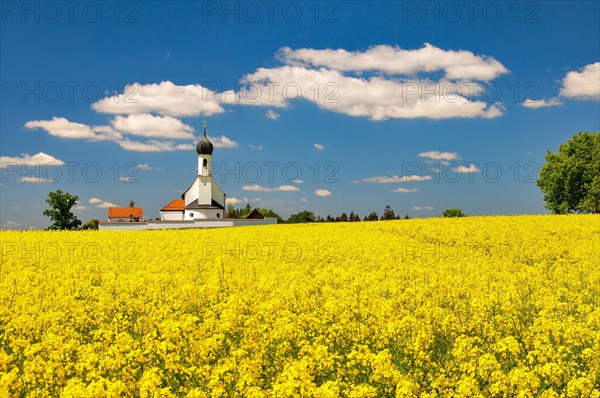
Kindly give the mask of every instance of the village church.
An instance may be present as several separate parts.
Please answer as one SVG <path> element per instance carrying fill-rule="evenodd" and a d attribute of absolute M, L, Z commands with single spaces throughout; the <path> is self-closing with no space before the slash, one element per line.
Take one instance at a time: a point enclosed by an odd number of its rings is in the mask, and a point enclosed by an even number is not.
<path fill-rule="evenodd" d="M 226 195 L 213 179 L 212 174 L 212 163 L 213 145 L 208 138 L 206 132 L 206 120 L 204 123 L 204 133 L 196 147 L 198 162 L 198 174 L 186 191 L 181 195 L 181 199 L 175 199 L 169 203 L 160 210 L 160 216 L 161 220 L 170 221 L 178 221 L 200 219 L 218 219 L 224 217 L 226 199 Z"/>

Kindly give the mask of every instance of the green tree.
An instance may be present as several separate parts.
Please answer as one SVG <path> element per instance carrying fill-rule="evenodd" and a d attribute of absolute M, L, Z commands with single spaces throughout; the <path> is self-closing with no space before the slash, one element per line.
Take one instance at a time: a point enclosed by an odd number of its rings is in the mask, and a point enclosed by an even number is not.
<path fill-rule="evenodd" d="M 543 193 L 547 208 L 556 214 L 579 213 L 600 213 L 600 132 L 594 133 L 584 131 L 573 135 L 566 143 L 559 146 L 557 154 L 548 150 L 545 157 L 546 163 L 542 166 L 537 184 Z"/>
<path fill-rule="evenodd" d="M 237 218 L 236 215 L 236 210 L 232 204 L 228 204 L 226 208 L 225 214 L 224 218 Z"/>
<path fill-rule="evenodd" d="M 464 217 L 466 216 L 462 211 L 460 208 L 451 208 L 443 211 L 443 216 L 446 217 Z"/>
<path fill-rule="evenodd" d="M 99 221 L 96 219 L 92 219 L 82 225 L 81 228 L 83 230 L 97 230 L 99 229 L 98 224 L 99 226 Z"/>
<path fill-rule="evenodd" d="M 379 217 L 377 213 L 378 212 L 373 211 L 368 215 L 364 217 L 364 221 L 378 221 Z"/>
<path fill-rule="evenodd" d="M 392 220 L 396 219 L 395 213 L 394 212 L 390 205 L 386 205 L 384 212 L 381 218 L 381 220 Z"/>
<path fill-rule="evenodd" d="M 314 213 L 306 210 L 304 211 L 290 215 L 290 216 L 287 221 L 289 223 L 311 223 L 315 221 L 315 217 Z"/>
<path fill-rule="evenodd" d="M 129 205 L 129 207 L 135 207 L 135 202 L 132 200 L 130 200 Z"/>
<path fill-rule="evenodd" d="M 50 192 L 45 202 L 49 205 L 49 209 L 44 210 L 43 215 L 49 217 L 53 223 L 48 229 L 55 230 L 69 230 L 78 228 L 81 224 L 81 221 L 71 212 L 71 208 L 76 204 L 79 199 L 78 197 L 66 192 L 64 193 L 59 189 L 54 192 Z"/>

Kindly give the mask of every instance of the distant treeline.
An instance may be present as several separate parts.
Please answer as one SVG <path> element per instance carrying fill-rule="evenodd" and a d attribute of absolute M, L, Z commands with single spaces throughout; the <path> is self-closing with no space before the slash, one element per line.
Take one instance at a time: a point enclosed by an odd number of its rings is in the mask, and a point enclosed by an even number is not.
<path fill-rule="evenodd" d="M 353 211 L 345 212 L 338 216 L 334 216 L 328 215 L 325 217 L 319 215 L 315 215 L 314 212 L 306 210 L 293 214 L 286 220 L 273 210 L 256 207 L 257 209 L 264 217 L 276 217 L 279 223 L 302 223 L 325 222 L 352 222 L 369 221 L 388 220 L 407 219 L 411 218 L 406 214 L 404 217 L 396 216 L 391 206 L 387 205 L 380 217 L 376 211 L 371 212 L 362 219 L 358 213 Z M 228 205 L 225 214 L 225 218 L 244 218 L 249 215 L 252 209 L 248 203 L 246 206 L 239 209 L 234 208 L 233 205 Z"/>

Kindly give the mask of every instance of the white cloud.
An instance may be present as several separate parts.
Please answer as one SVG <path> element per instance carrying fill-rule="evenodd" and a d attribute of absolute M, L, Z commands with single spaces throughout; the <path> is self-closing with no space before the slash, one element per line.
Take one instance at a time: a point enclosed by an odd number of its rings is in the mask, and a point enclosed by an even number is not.
<path fill-rule="evenodd" d="M 230 204 L 234 205 L 236 204 L 243 203 L 258 202 L 262 199 L 258 198 L 250 198 L 244 197 L 239 199 L 235 197 L 230 197 L 226 198 L 226 204 Z"/>
<path fill-rule="evenodd" d="M 257 145 L 249 144 L 249 147 L 253 150 L 262 151 L 264 149 L 263 145 Z"/>
<path fill-rule="evenodd" d="M 14 229 L 12 228 L 17 228 L 21 226 L 21 224 L 14 221 L 10 220 L 8 221 L 2 225 L 3 228 Z"/>
<path fill-rule="evenodd" d="M 307 199 L 305 198 L 300 198 L 299 200 L 302 202 L 306 203 L 307 201 Z"/>
<path fill-rule="evenodd" d="M 315 150 L 318 151 L 323 151 L 325 150 L 325 146 L 321 144 L 316 143 L 313 145 Z"/>
<path fill-rule="evenodd" d="M 26 122 L 25 127 L 29 129 L 41 129 L 45 130 L 51 135 L 63 138 L 73 139 L 104 140 L 114 140 L 122 138 L 122 135 L 109 126 L 90 126 L 83 124 L 70 121 L 62 117 L 53 117 L 52 120 L 35 120 Z"/>
<path fill-rule="evenodd" d="M 215 92 L 200 85 L 191 85 L 179 86 L 169 81 L 163 81 L 158 84 L 144 84 L 134 83 L 125 87 L 123 93 L 97 101 L 91 106 L 96 112 L 115 114 L 129 114 L 155 112 L 163 115 L 178 116 L 187 116 L 210 115 L 225 112 L 219 103 L 219 99 Z"/>
<path fill-rule="evenodd" d="M 155 169 L 159 169 L 157 168 L 152 168 L 149 164 L 143 163 L 136 165 L 137 169 L 137 170 L 142 171 Z"/>
<path fill-rule="evenodd" d="M 114 142 L 126 150 L 142 152 L 164 152 L 180 150 L 191 150 L 196 146 L 190 143 L 186 144 L 179 144 L 172 141 L 166 141 L 153 139 L 145 141 L 138 141 L 123 137 L 121 133 L 117 131 L 111 126 L 90 126 L 83 124 L 71 122 L 64 118 L 59 118 L 55 117 L 50 121 L 31 121 L 26 123 L 25 127 L 32 129 L 42 128 L 52 135 L 65 138 L 80 139 L 87 139 L 91 141 L 105 140 L 109 140 Z M 127 118 L 117 119 L 120 117 L 115 118 L 118 126 L 127 128 L 131 134 L 136 129 L 141 128 L 143 118 L 138 118 L 136 123 L 136 115 L 132 115 L 132 119 Z M 174 119 L 159 118 L 149 115 L 151 117 L 146 119 L 146 125 L 152 124 L 151 119 L 157 125 L 163 124 L 176 126 L 180 124 L 181 128 L 190 127 Z M 224 136 L 215 139 L 215 147 L 234 147 L 238 144 Z M 157 134 L 157 131 L 146 134 L 139 130 L 137 133 L 148 136 L 153 136 Z M 173 134 L 166 131 L 165 126 L 162 126 L 164 134 L 168 135 Z M 187 138 L 193 138 L 192 134 Z"/>
<path fill-rule="evenodd" d="M 562 105 L 562 104 L 558 98 L 551 98 L 551 99 L 547 101 L 543 99 L 537 100 L 528 99 L 523 102 L 522 105 L 523 107 L 528 108 L 535 109 L 539 108 L 557 106 Z"/>
<path fill-rule="evenodd" d="M 34 155 L 25 154 L 25 153 L 20 156 L 14 157 L 4 156 L 0 156 L 0 168 L 4 168 L 10 165 L 29 166 L 46 166 L 51 165 L 62 166 L 65 162 L 45 153 L 40 152 Z"/>
<path fill-rule="evenodd" d="M 304 181 L 300 179 L 299 179 L 292 180 L 292 183 L 297 184 L 302 184 L 303 182 Z"/>
<path fill-rule="evenodd" d="M 421 176 L 417 175 L 412 175 L 402 176 L 392 175 L 390 176 L 378 176 L 366 178 L 358 180 L 354 180 L 353 182 L 376 183 L 401 183 L 413 181 L 423 181 L 430 180 L 432 177 L 428 175 Z"/>
<path fill-rule="evenodd" d="M 462 50 L 456 51 L 441 49 L 427 43 L 420 49 L 405 50 L 397 46 L 383 45 L 374 46 L 364 51 L 348 51 L 344 49 L 326 49 L 322 50 L 305 48 L 295 50 L 285 47 L 280 50 L 279 57 L 289 65 L 309 65 L 315 67 L 324 67 L 340 71 L 352 71 L 356 72 L 371 71 L 379 71 L 389 74 L 397 74 L 410 75 L 422 72 L 431 72 L 444 71 L 447 79 L 471 79 L 488 81 L 509 72 L 504 66 L 492 57 L 476 55 L 469 51 Z"/>
<path fill-rule="evenodd" d="M 88 207 L 81 205 L 77 205 L 73 207 L 73 210 L 78 211 L 83 211 L 88 209 Z"/>
<path fill-rule="evenodd" d="M 209 139 L 213 144 L 215 148 L 237 148 L 239 145 L 239 143 L 234 141 L 231 139 L 223 135 L 222 135 L 218 137 L 214 137 L 208 136 Z"/>
<path fill-rule="evenodd" d="M 104 202 L 96 206 L 98 208 L 105 208 L 114 207 L 118 207 L 118 206 L 110 202 Z"/>
<path fill-rule="evenodd" d="M 472 164 L 471 163 L 468 167 L 464 166 L 459 166 L 453 170 L 456 172 L 459 173 L 472 173 L 479 172 L 480 170 L 476 165 Z"/>
<path fill-rule="evenodd" d="M 55 183 L 56 181 L 57 180 L 32 176 L 23 176 L 19 178 L 20 183 L 21 182 L 28 183 Z"/>
<path fill-rule="evenodd" d="M 329 196 L 332 194 L 331 191 L 324 189 L 318 189 L 314 191 L 314 194 L 318 196 L 323 197 Z"/>
<path fill-rule="evenodd" d="M 97 198 L 90 198 L 89 201 L 90 204 L 99 204 L 103 202 L 105 202 L 101 199 Z"/>
<path fill-rule="evenodd" d="M 456 82 L 445 80 L 439 81 L 399 78 L 386 78 L 378 75 L 367 78 L 342 75 L 339 71 L 322 68 L 318 69 L 309 69 L 304 66 L 285 66 L 273 68 L 260 68 L 255 73 L 244 75 L 242 83 L 252 83 L 264 93 L 262 102 L 243 105 L 266 105 L 287 106 L 287 102 L 293 101 L 301 97 L 314 103 L 324 109 L 352 116 L 364 116 L 376 121 L 386 120 L 392 118 L 429 118 L 433 119 L 456 118 L 491 118 L 501 116 L 504 110 L 501 104 L 489 104 L 483 101 L 477 101 L 472 98 L 484 92 L 481 84 L 465 81 Z M 314 94 L 315 83 L 319 85 L 326 93 L 319 97 Z"/>
<path fill-rule="evenodd" d="M 460 159 L 459 153 L 451 152 L 429 151 L 425 152 L 418 153 L 418 157 L 427 158 L 435 160 L 453 160 Z"/>
<path fill-rule="evenodd" d="M 391 192 L 395 192 L 408 193 L 416 192 L 419 190 L 415 188 L 397 188 L 392 190 L 391 191 Z"/>
<path fill-rule="evenodd" d="M 416 211 L 423 210 L 434 210 L 434 208 L 430 206 L 414 206 L 413 205 L 412 210 L 418 210 Z"/>
<path fill-rule="evenodd" d="M 177 119 L 170 116 L 156 116 L 146 113 L 142 114 L 133 114 L 125 116 L 116 116 L 111 122 L 113 128 L 123 133 L 146 137 L 174 139 L 193 139 L 194 130 L 192 126 L 186 124 Z"/>
<path fill-rule="evenodd" d="M 299 191 L 299 188 L 289 185 L 284 185 L 277 187 L 274 188 L 261 186 L 259 185 L 244 185 L 246 186 L 242 186 L 242 190 L 251 191 L 271 192 L 276 191 Z"/>
<path fill-rule="evenodd" d="M 563 85 L 560 92 L 561 96 L 578 99 L 589 99 L 600 100 L 600 62 L 595 62 L 597 63 L 587 65 L 580 71 L 572 71 L 568 73 L 563 80 Z"/>
<path fill-rule="evenodd" d="M 265 115 L 268 119 L 272 120 L 276 120 L 279 119 L 280 115 L 276 112 L 272 110 L 268 110 Z"/>
<path fill-rule="evenodd" d="M 150 140 L 144 142 L 140 141 L 135 141 L 126 139 L 115 142 L 125 150 L 141 152 L 167 152 L 179 150 L 192 150 L 195 146 L 192 144 L 178 144 L 172 141 L 168 141 Z"/>

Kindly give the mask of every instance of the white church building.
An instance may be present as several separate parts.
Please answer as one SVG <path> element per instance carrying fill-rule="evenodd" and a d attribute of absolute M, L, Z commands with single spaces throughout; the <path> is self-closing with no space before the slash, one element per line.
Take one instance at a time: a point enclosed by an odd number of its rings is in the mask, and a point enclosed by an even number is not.
<path fill-rule="evenodd" d="M 175 221 L 200 219 L 223 218 L 224 216 L 226 201 L 226 196 L 222 189 L 217 185 L 212 176 L 212 161 L 213 145 L 208 138 L 206 134 L 206 121 L 204 124 L 204 134 L 201 138 L 196 147 L 198 158 L 198 174 L 192 183 L 181 196 L 181 199 L 176 199 L 172 201 L 160 210 L 160 216 L 161 220 Z"/>
<path fill-rule="evenodd" d="M 180 199 L 172 200 L 160 210 L 160 220 L 149 220 L 138 222 L 128 222 L 114 221 L 109 218 L 109 222 L 99 222 L 99 230 L 127 230 L 199 228 L 274 224 L 278 223 L 276 218 L 265 218 L 255 209 L 247 219 L 225 219 L 226 195 L 217 184 L 212 175 L 212 166 L 213 146 L 206 134 L 206 122 L 204 122 L 204 133 L 197 144 L 196 148 L 197 156 L 197 175 L 189 187 L 185 190 Z"/>

